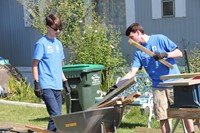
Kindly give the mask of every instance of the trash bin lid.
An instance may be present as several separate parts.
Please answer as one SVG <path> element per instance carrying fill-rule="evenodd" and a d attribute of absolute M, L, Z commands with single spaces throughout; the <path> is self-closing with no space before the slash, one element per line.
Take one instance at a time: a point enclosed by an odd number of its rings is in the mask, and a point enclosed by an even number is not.
<path fill-rule="evenodd" d="M 64 72 L 67 71 L 75 71 L 88 72 L 97 70 L 101 70 L 104 69 L 104 65 L 92 64 L 75 64 L 73 65 L 66 65 L 62 67 L 62 68 Z"/>

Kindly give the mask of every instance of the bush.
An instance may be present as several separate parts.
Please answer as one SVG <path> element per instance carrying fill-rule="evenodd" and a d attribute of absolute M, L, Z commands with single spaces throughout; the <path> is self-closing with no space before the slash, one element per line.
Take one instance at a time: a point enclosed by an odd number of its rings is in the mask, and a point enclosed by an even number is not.
<path fill-rule="evenodd" d="M 28 85 L 26 81 L 22 79 L 19 81 L 15 78 L 14 77 L 10 77 L 9 82 L 9 88 L 7 97 L 5 97 L 6 100 L 17 101 L 23 102 L 40 103 L 40 99 L 36 97 L 34 93 L 34 90 L 30 85 L 29 83 Z"/>
<path fill-rule="evenodd" d="M 122 72 L 123 72 L 123 68 L 125 68 L 125 59 L 123 59 L 123 56 L 118 47 L 118 45 L 120 42 L 121 38 L 119 33 L 115 31 L 111 25 L 107 26 L 98 18 L 97 18 L 92 22 L 94 23 L 87 24 L 83 24 L 82 28 L 78 27 L 76 28 L 74 34 L 72 35 L 73 37 L 73 43 L 70 44 L 69 47 L 71 49 L 70 56 L 70 63 L 73 64 L 77 64 L 81 63 L 86 64 L 101 64 L 105 66 L 105 68 L 103 71 L 103 84 L 102 88 L 103 90 L 107 90 L 107 88 L 113 85 L 116 80 L 115 76 L 117 72 L 121 71 Z"/>
<path fill-rule="evenodd" d="M 194 48 L 194 49 L 190 51 L 188 55 L 188 59 L 189 63 L 190 71 L 194 73 L 196 72 L 200 72 L 200 48 Z M 187 66 L 186 67 L 188 70 Z"/>

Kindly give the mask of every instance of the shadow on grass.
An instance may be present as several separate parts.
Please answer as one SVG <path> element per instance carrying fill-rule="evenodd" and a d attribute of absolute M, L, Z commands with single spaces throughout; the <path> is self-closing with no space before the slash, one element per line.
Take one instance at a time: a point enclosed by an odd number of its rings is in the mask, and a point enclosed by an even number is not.
<path fill-rule="evenodd" d="M 133 123 L 121 122 L 120 126 L 118 127 L 123 128 L 127 128 L 132 129 L 136 127 L 146 127 L 146 125 L 145 124 L 137 123 Z"/>
<path fill-rule="evenodd" d="M 40 118 L 29 120 L 30 121 L 49 121 L 49 117 L 42 117 L 44 118 Z"/>

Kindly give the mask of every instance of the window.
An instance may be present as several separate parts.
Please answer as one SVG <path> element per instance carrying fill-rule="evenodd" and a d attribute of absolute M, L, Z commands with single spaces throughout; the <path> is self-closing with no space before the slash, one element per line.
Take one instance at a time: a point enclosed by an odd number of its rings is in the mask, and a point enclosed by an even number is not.
<path fill-rule="evenodd" d="M 163 0 L 162 3 L 162 13 L 163 17 L 168 17 L 176 15 L 175 14 L 174 6 L 175 8 L 174 4 L 174 0 Z"/>
<path fill-rule="evenodd" d="M 181 17 L 186 17 L 186 0 L 151 0 L 152 6 L 152 19 L 158 19 L 170 17 L 176 17 L 174 18 Z"/>

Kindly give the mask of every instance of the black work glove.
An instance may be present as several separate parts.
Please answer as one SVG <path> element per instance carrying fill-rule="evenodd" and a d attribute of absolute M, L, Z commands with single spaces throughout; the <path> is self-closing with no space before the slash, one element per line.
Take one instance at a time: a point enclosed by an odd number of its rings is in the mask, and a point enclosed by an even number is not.
<path fill-rule="evenodd" d="M 118 86 L 114 85 L 113 86 L 109 88 L 106 94 L 107 95 L 114 90 L 118 88 L 116 87 Z"/>
<path fill-rule="evenodd" d="M 169 57 L 167 56 L 169 55 L 165 52 L 161 53 L 162 52 L 155 52 L 153 56 L 154 59 L 157 60 L 165 58 Z"/>
<path fill-rule="evenodd" d="M 63 81 L 63 87 L 68 95 L 69 94 L 71 93 L 71 87 L 69 85 L 67 80 Z"/>
<path fill-rule="evenodd" d="M 38 81 L 34 81 L 34 92 L 37 97 L 41 98 L 43 93 L 42 89 Z"/>

